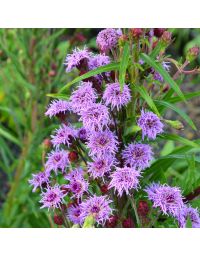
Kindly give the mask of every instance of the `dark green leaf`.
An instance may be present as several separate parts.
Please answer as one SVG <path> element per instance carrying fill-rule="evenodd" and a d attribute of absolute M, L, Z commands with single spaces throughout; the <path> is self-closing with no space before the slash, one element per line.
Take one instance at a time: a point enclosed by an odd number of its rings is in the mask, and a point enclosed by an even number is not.
<path fill-rule="evenodd" d="M 129 58 L 129 44 L 127 43 L 124 45 L 122 57 L 120 64 L 119 71 L 119 81 L 121 90 L 122 90 L 125 82 L 126 70 L 128 66 Z"/>

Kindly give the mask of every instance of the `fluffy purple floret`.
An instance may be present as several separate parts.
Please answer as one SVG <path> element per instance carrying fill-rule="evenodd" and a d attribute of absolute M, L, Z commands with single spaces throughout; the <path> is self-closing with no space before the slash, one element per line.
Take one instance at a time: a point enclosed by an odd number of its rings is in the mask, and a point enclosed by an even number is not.
<path fill-rule="evenodd" d="M 47 184 L 49 181 L 49 176 L 50 176 L 48 172 L 40 172 L 36 174 L 32 174 L 32 179 L 29 180 L 29 183 L 32 187 L 33 185 L 33 191 L 34 193 L 39 186 L 41 189 L 43 184 Z"/>
<path fill-rule="evenodd" d="M 60 171 L 64 172 L 66 167 L 69 165 L 68 152 L 67 152 L 64 150 L 57 151 L 59 150 L 55 151 L 53 151 L 49 153 L 47 157 L 48 159 L 45 165 L 45 170 L 48 174 L 52 169 L 57 175 L 58 170 L 62 170 Z"/>
<path fill-rule="evenodd" d="M 107 130 L 103 131 L 93 132 L 90 134 L 89 140 L 87 144 L 88 148 L 90 149 L 89 154 L 89 155 L 94 156 L 99 156 L 97 157 L 113 154 L 117 151 L 117 146 L 118 142 L 117 141 L 117 137 L 111 131 Z"/>
<path fill-rule="evenodd" d="M 68 148 L 71 144 L 73 139 L 75 139 L 77 135 L 77 132 L 73 127 L 63 124 L 56 130 L 55 131 L 55 135 L 51 135 L 52 138 L 51 141 L 54 147 L 59 148 L 60 145 L 63 144 L 68 146 Z"/>
<path fill-rule="evenodd" d="M 100 224 L 104 225 L 106 220 L 108 220 L 112 212 L 112 210 L 109 204 L 113 201 L 109 200 L 106 196 L 98 196 L 94 195 L 94 196 L 81 203 L 80 206 L 82 212 L 81 214 L 81 218 L 85 219 L 88 216 L 92 215 L 98 224 Z"/>
<path fill-rule="evenodd" d="M 104 177 L 105 173 L 106 173 L 110 172 L 112 165 L 113 167 L 114 162 L 113 157 L 109 155 L 107 155 L 103 157 L 94 157 L 93 160 L 95 161 L 88 163 L 88 172 L 95 180 L 95 178 Z"/>
<path fill-rule="evenodd" d="M 40 207 L 43 208 L 48 207 L 46 208 L 51 209 L 60 208 L 60 206 L 64 201 L 63 199 L 66 194 L 63 194 L 63 193 L 59 185 L 56 185 L 52 187 L 47 187 L 45 192 L 42 192 L 41 197 L 42 195 L 42 199 L 40 201 L 43 205 Z"/>
<path fill-rule="evenodd" d="M 99 32 L 99 34 L 97 36 L 96 42 L 98 47 L 99 47 L 102 52 L 105 52 L 111 49 L 116 47 L 118 43 L 118 38 L 119 40 L 120 35 L 118 31 L 118 30 L 112 28 L 108 28 Z"/>
<path fill-rule="evenodd" d="M 192 224 L 192 228 L 200 228 L 200 216 L 198 210 L 195 208 L 185 206 L 185 207 L 182 208 L 182 211 L 181 209 L 177 217 L 177 218 L 180 228 L 185 228 L 186 226 L 187 221 L 188 217 L 190 219 Z"/>
<path fill-rule="evenodd" d="M 163 213 L 164 214 L 171 215 L 175 217 L 177 216 L 179 212 L 184 206 L 180 189 L 177 187 L 171 187 L 165 184 L 163 185 L 157 184 L 153 184 L 148 187 L 147 187 L 145 191 L 147 192 L 149 198 L 153 203 L 153 207 L 158 207 Z"/>
<path fill-rule="evenodd" d="M 80 128 L 77 132 L 77 136 L 80 140 L 85 142 L 86 140 L 87 142 L 89 131 L 85 128 L 84 127 Z"/>
<path fill-rule="evenodd" d="M 82 168 L 78 167 L 80 168 L 77 168 L 70 172 L 66 175 L 65 174 L 65 179 L 69 181 L 73 181 L 77 179 L 83 179 L 84 177 L 83 178 L 84 173 Z"/>
<path fill-rule="evenodd" d="M 109 185 L 109 188 L 114 188 L 114 190 L 118 192 L 119 196 L 121 197 L 124 191 L 128 196 L 130 193 L 130 192 L 132 189 L 137 190 L 139 185 L 139 181 L 140 173 L 136 170 L 134 168 L 126 167 L 121 168 L 117 167 L 116 166 L 116 171 L 114 171 L 111 175 L 111 181 Z"/>
<path fill-rule="evenodd" d="M 77 48 L 73 50 L 72 54 L 68 54 L 67 56 L 64 64 L 66 65 L 66 71 L 69 72 L 74 68 L 79 66 L 80 65 L 82 61 L 86 60 L 87 62 L 90 58 L 91 56 L 91 54 L 86 47 L 83 49 L 81 49 Z"/>
<path fill-rule="evenodd" d="M 66 111 L 71 111 L 71 106 L 69 102 L 62 100 L 53 100 L 49 105 L 47 111 L 46 110 L 45 115 L 50 117 L 55 116 L 61 113 L 66 113 Z"/>
<path fill-rule="evenodd" d="M 90 82 L 81 82 L 81 83 L 77 90 L 73 91 L 73 92 L 70 98 L 71 104 L 71 108 L 72 106 L 73 111 L 79 113 L 81 110 L 86 108 L 96 101 L 97 95 L 95 91 L 92 87 L 92 83 Z"/>
<path fill-rule="evenodd" d="M 73 224 L 81 224 L 83 223 L 83 219 L 81 217 L 81 209 L 79 205 L 75 205 L 77 206 L 70 206 L 67 211 L 67 216 L 72 223 L 73 221 Z"/>
<path fill-rule="evenodd" d="M 146 144 L 130 144 L 123 150 L 122 154 L 123 158 L 124 159 L 126 164 L 137 169 L 137 170 L 141 171 L 150 166 L 150 163 L 153 158 L 152 156 L 153 154 L 151 146 Z"/>
<path fill-rule="evenodd" d="M 162 82 L 165 80 L 163 78 L 162 75 L 159 74 L 161 73 L 155 72 L 154 72 L 153 76 L 154 80 L 156 80 Z"/>
<path fill-rule="evenodd" d="M 83 126 L 89 130 L 101 130 L 109 124 L 110 120 L 109 112 L 107 107 L 100 103 L 95 103 L 97 104 L 92 104 L 88 107 L 82 110 L 80 119 L 83 123 Z"/>
<path fill-rule="evenodd" d="M 138 125 L 142 130 L 142 139 L 143 137 L 143 140 L 146 135 L 149 139 L 153 139 L 154 140 L 158 134 L 165 132 L 163 130 L 164 125 L 163 124 L 160 120 L 158 116 L 152 112 L 145 112 L 142 110 L 140 118 L 139 118 L 137 123 Z"/>
<path fill-rule="evenodd" d="M 105 91 L 103 95 L 103 101 L 104 99 L 106 106 L 111 105 L 111 107 L 112 111 L 115 107 L 118 110 L 122 109 L 121 108 L 129 103 L 131 99 L 130 89 L 129 89 L 128 85 L 124 84 L 122 92 L 120 89 L 120 85 L 117 81 L 117 83 L 107 84 Z"/>

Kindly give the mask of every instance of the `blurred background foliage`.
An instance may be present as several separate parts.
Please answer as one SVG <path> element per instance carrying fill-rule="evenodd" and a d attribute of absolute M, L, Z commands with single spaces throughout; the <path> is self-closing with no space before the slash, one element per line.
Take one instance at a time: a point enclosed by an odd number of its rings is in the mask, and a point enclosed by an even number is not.
<path fill-rule="evenodd" d="M 33 193 L 28 183 L 31 174 L 41 169 L 42 165 L 42 159 L 45 148 L 44 140 L 50 135 L 51 131 L 54 127 L 55 123 L 44 117 L 44 113 L 50 99 L 46 94 L 55 93 L 64 85 L 78 74 L 75 71 L 69 74 L 65 73 L 64 63 L 66 54 L 70 52 L 75 46 L 80 47 L 86 44 L 90 48 L 95 52 L 96 46 L 96 36 L 100 29 L 0 29 L 0 227 L 50 227 L 55 225 L 44 209 L 40 211 L 40 207 L 37 193 Z M 200 163 L 191 156 L 188 160 L 186 156 L 185 159 L 175 160 L 173 165 L 168 165 L 166 161 L 164 167 L 162 164 L 162 176 L 163 180 L 168 180 L 171 178 L 173 184 L 177 184 L 183 188 L 186 195 L 190 193 L 200 185 L 200 174 L 199 167 Z M 187 49 L 195 45 L 200 46 L 200 29 L 171 29 L 175 39 L 168 51 L 174 58 L 179 59 L 186 54 Z M 185 110 L 194 121 L 198 130 L 194 131 L 185 125 L 185 129 L 181 135 L 191 139 L 197 139 L 199 136 L 200 116 L 200 99 L 197 97 L 190 100 Z M 185 93 L 200 90 L 200 76 L 191 76 L 185 79 L 182 89 Z M 162 147 L 161 156 L 165 156 L 175 150 L 178 150 L 174 141 L 167 141 Z M 200 206 L 199 200 L 193 200 L 193 206 Z M 193 65 L 195 66 L 200 64 L 200 58 Z M 171 112 L 166 113 L 170 116 Z M 173 159 L 167 159 L 168 162 Z"/>

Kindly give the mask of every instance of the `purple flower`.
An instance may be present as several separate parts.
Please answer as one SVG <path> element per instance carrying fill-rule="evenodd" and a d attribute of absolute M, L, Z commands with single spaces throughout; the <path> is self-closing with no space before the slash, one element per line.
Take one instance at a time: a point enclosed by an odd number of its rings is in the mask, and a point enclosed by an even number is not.
<path fill-rule="evenodd" d="M 33 179 L 29 180 L 29 184 L 33 186 L 33 191 L 34 193 L 39 186 L 41 189 L 43 184 L 47 184 L 49 181 L 49 173 L 45 172 L 40 172 L 36 174 L 32 174 L 32 178 Z"/>
<path fill-rule="evenodd" d="M 94 179 L 100 177 L 104 177 L 105 173 L 108 173 L 111 169 L 114 163 L 113 157 L 109 155 L 107 155 L 103 157 L 94 157 L 93 160 L 95 161 L 88 163 L 88 171 L 90 174 Z"/>
<path fill-rule="evenodd" d="M 68 189 L 74 194 L 73 196 L 79 199 L 80 198 L 81 198 L 84 193 L 88 191 L 88 183 L 83 177 L 83 173 L 82 169 L 76 169 L 72 171 L 71 172 L 70 174 L 65 176 L 66 181 L 67 180 L 69 180 L 70 183 L 67 185 L 65 185 L 67 189 Z"/>
<path fill-rule="evenodd" d="M 48 159 L 45 165 L 45 169 L 48 174 L 52 169 L 57 175 L 57 173 L 59 169 L 63 172 L 64 172 L 65 168 L 69 165 L 68 152 L 67 152 L 64 150 L 57 151 L 59 150 L 55 151 L 51 151 L 53 152 L 49 153 L 47 157 Z"/>
<path fill-rule="evenodd" d="M 88 129 L 91 130 L 101 130 L 109 124 L 110 120 L 109 111 L 108 113 L 108 108 L 100 103 L 96 103 L 98 104 L 92 104 L 88 107 L 87 108 L 82 110 L 81 112 L 81 116 L 80 120 L 83 122 L 83 126 Z"/>
<path fill-rule="evenodd" d="M 68 54 L 65 61 L 65 65 L 67 66 L 66 71 L 69 72 L 74 68 L 76 67 L 80 67 L 80 66 L 84 61 L 88 61 L 91 56 L 91 53 L 87 50 L 89 49 L 85 48 L 81 50 L 82 49 L 75 48 L 77 49 L 74 49 L 72 54 Z"/>
<path fill-rule="evenodd" d="M 117 110 L 121 109 L 121 107 L 126 105 L 130 102 L 131 98 L 130 90 L 128 86 L 125 84 L 124 84 L 122 92 L 120 89 L 120 85 L 117 81 L 117 83 L 107 84 L 105 91 L 103 95 L 103 99 L 105 102 L 106 106 L 111 105 L 111 109 L 117 108 Z"/>
<path fill-rule="evenodd" d="M 141 115 L 137 123 L 138 125 L 142 130 L 142 138 L 143 140 L 146 135 L 149 139 L 153 139 L 154 140 L 156 138 L 157 134 L 163 133 L 163 128 L 164 126 L 157 115 L 152 112 L 144 112 L 142 109 Z"/>
<path fill-rule="evenodd" d="M 117 147 L 118 141 L 117 143 L 117 138 L 111 131 L 107 130 L 104 131 L 92 132 L 89 138 L 87 145 L 90 150 L 89 155 L 93 156 L 97 156 L 99 157 L 108 155 L 113 154 L 117 151 Z"/>
<path fill-rule="evenodd" d="M 55 131 L 55 135 L 51 135 L 52 139 L 51 141 L 53 145 L 54 146 L 58 148 L 61 144 L 67 145 L 69 147 L 71 144 L 73 139 L 75 139 L 77 135 L 77 132 L 73 127 L 63 124 Z"/>
<path fill-rule="evenodd" d="M 110 28 L 108 28 L 99 32 L 99 34 L 97 36 L 96 42 L 98 47 L 99 47 L 102 52 L 105 52 L 111 49 L 116 47 L 119 39 L 120 35 L 118 32 L 118 30 Z"/>
<path fill-rule="evenodd" d="M 41 197 L 42 195 L 42 199 L 39 202 L 43 204 L 41 208 L 43 208 L 47 207 L 48 209 L 52 209 L 59 208 L 60 206 L 64 201 L 63 199 L 66 194 L 63 194 L 63 193 L 59 185 L 54 185 L 56 186 L 50 187 L 50 186 L 46 188 L 46 192 L 42 192 Z"/>
<path fill-rule="evenodd" d="M 124 150 L 122 153 L 123 159 L 124 159 L 126 164 L 128 165 L 129 164 L 130 166 L 135 168 L 140 171 L 150 166 L 150 163 L 153 158 L 152 157 L 153 154 L 151 146 L 146 144 L 129 144 Z"/>
<path fill-rule="evenodd" d="M 181 209 L 183 210 L 180 210 L 179 215 L 178 213 L 177 219 L 179 223 L 180 228 L 185 228 L 186 226 L 187 221 L 188 217 L 190 219 L 192 224 L 192 228 L 200 228 L 200 218 L 198 210 L 189 206 L 189 207 L 186 206 Z"/>
<path fill-rule="evenodd" d="M 75 205 L 77 206 L 70 206 L 67 211 L 67 216 L 72 223 L 73 221 L 73 224 L 82 224 L 83 222 L 82 218 L 81 217 L 81 209 L 79 205 Z"/>
<path fill-rule="evenodd" d="M 95 196 L 91 197 L 85 201 L 80 204 L 81 212 L 81 217 L 84 219 L 88 216 L 92 215 L 98 224 L 100 224 L 104 225 L 106 220 L 108 220 L 112 212 L 112 210 L 109 205 L 112 201 L 107 199 L 107 197 L 105 196 Z"/>
<path fill-rule="evenodd" d="M 170 67 L 170 62 L 167 62 L 163 61 L 162 64 L 163 68 L 168 72 L 170 71 L 171 65 Z"/>
<path fill-rule="evenodd" d="M 78 89 L 74 91 L 73 92 L 70 98 L 71 104 L 73 111 L 78 113 L 83 109 L 88 108 L 86 107 L 90 106 L 93 102 L 94 104 L 97 97 L 97 95 L 95 91 L 92 87 L 92 83 L 90 82 L 81 82 L 81 83 Z"/>
<path fill-rule="evenodd" d="M 153 76 L 154 80 L 156 80 L 162 82 L 165 80 L 163 78 L 162 75 L 159 74 L 161 73 L 155 72 L 154 72 Z"/>
<path fill-rule="evenodd" d="M 156 184 L 153 183 L 153 184 L 146 188 L 145 192 L 146 191 L 150 200 L 152 200 L 153 204 L 153 207 L 159 207 L 163 214 L 168 214 L 173 216 L 177 216 L 180 210 L 182 210 L 182 209 L 184 205 L 182 198 L 181 192 L 179 188 L 177 187 L 171 187 L 165 184 L 164 185 Z"/>
<path fill-rule="evenodd" d="M 136 170 L 134 168 L 126 167 L 121 168 L 117 167 L 116 166 L 116 171 L 114 171 L 111 175 L 111 181 L 109 185 L 109 189 L 114 188 L 115 192 L 116 190 L 121 198 L 122 195 L 125 191 L 127 195 L 129 195 L 131 189 L 138 189 L 140 173 Z"/>
<path fill-rule="evenodd" d="M 64 112 L 69 111 L 71 110 L 71 106 L 69 102 L 62 100 L 53 100 L 49 105 L 47 111 L 46 110 L 45 115 L 50 117 L 55 116 L 61 113 L 66 113 Z"/>
<path fill-rule="evenodd" d="M 83 142 L 87 141 L 88 135 L 89 132 L 86 130 L 87 129 L 83 127 L 79 129 L 77 133 L 77 137 Z"/>

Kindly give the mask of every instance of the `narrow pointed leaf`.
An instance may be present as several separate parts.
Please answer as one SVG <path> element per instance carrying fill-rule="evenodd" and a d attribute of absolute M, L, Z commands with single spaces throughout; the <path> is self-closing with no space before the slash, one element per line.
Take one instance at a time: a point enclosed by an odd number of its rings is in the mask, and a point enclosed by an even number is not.
<path fill-rule="evenodd" d="M 127 43 L 124 45 L 122 57 L 120 64 L 119 71 L 119 81 L 121 90 L 122 90 L 125 82 L 126 70 L 128 66 L 129 58 L 129 44 Z"/>

